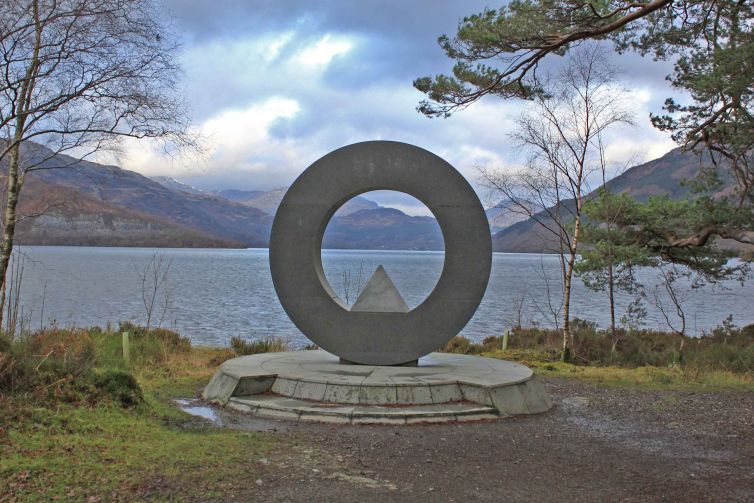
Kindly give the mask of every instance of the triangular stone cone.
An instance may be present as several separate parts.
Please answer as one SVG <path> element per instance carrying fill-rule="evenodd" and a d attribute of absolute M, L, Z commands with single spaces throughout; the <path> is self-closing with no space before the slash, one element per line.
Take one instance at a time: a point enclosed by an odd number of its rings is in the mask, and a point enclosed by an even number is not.
<path fill-rule="evenodd" d="M 350 310 L 353 312 L 396 312 L 407 313 L 410 309 L 381 264 L 374 273 L 367 283 Z"/>

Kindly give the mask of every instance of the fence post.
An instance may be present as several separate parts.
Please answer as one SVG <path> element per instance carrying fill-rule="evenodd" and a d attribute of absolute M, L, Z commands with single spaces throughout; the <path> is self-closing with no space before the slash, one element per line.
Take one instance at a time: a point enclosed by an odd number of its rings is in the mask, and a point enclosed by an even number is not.
<path fill-rule="evenodd" d="M 129 332 L 122 332 L 122 343 L 123 359 L 126 365 L 130 365 L 130 351 Z"/>
<path fill-rule="evenodd" d="M 507 350 L 508 349 L 509 341 L 510 330 L 506 330 L 503 336 L 502 348 L 503 350 Z"/>

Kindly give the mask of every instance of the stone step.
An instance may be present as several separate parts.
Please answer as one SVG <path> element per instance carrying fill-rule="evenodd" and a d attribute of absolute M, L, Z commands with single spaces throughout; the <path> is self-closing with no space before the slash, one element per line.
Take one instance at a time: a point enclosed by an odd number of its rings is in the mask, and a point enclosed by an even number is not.
<path fill-rule="evenodd" d="M 386 406 L 370 405 L 334 404 L 308 401 L 271 394 L 238 396 L 230 398 L 227 405 L 237 410 L 262 417 L 304 421 L 346 424 L 401 424 L 460 421 L 473 421 L 499 418 L 496 408 L 469 402 L 459 402 L 425 405 Z"/>

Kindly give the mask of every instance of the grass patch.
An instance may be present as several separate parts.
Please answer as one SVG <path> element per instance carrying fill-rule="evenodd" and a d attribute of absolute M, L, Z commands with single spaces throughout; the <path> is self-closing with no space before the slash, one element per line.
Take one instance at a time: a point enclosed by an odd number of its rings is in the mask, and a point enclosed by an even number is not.
<path fill-rule="evenodd" d="M 694 368 L 645 366 L 639 367 L 595 366 L 576 365 L 552 360 L 549 353 L 532 350 L 513 349 L 504 351 L 500 350 L 482 354 L 485 356 L 515 361 L 530 367 L 539 375 L 580 379 L 595 384 L 653 390 L 669 390 L 710 391 L 730 389 L 739 390 L 754 390 L 754 376 L 750 373 L 739 373 L 722 370 L 699 370 Z"/>
<path fill-rule="evenodd" d="M 6 365 L 5 385 L 0 394 L 0 501 L 47 501 L 55 499 L 85 501 L 90 498 L 97 501 L 169 499 L 220 499 L 227 494 L 243 494 L 262 467 L 256 461 L 277 444 L 273 435 L 208 428 L 206 424 L 182 412 L 172 401 L 177 397 L 195 397 L 217 368 L 215 362 L 228 356 L 228 349 L 192 347 L 183 343 L 174 333 L 140 332 L 130 327 L 132 364 L 126 365 L 120 352 L 121 334 L 94 329 L 32 335 L 5 345 L 2 354 Z M 50 391 L 49 382 L 62 380 L 63 394 Z M 87 358 L 76 358 L 80 352 Z"/>
<path fill-rule="evenodd" d="M 273 336 L 247 341 L 239 336 L 233 336 L 230 341 L 230 346 L 234 353 L 238 356 L 250 355 L 262 353 L 279 352 L 290 351 L 290 344 L 283 338 Z"/>
<path fill-rule="evenodd" d="M 573 344 L 574 358 L 570 364 L 561 363 L 562 331 L 537 327 L 516 329 L 511 332 L 507 349 L 503 350 L 503 337 L 487 337 L 479 344 L 462 337 L 455 337 L 440 351 L 464 354 L 481 354 L 517 361 L 533 368 L 541 374 L 574 377 L 598 383 L 646 388 L 659 387 L 670 389 L 721 389 L 725 388 L 754 389 L 754 324 L 740 329 L 727 322 L 701 337 L 681 337 L 676 334 L 645 330 L 628 332 L 619 331 L 617 345 L 606 331 L 597 329 L 595 324 L 583 320 L 573 319 Z"/>
<path fill-rule="evenodd" d="M 177 499 L 188 497 L 208 498 L 235 487 L 240 489 L 254 474 L 253 460 L 273 446 L 270 436 L 222 430 L 191 429 L 179 428 L 163 421 L 159 415 L 109 406 L 86 408 L 66 406 L 55 410 L 40 408 L 30 410 L 27 420 L 18 427 L 8 430 L 2 440 L 2 457 L 0 461 L 0 499 L 11 498 L 21 501 L 54 499 L 83 500 L 93 496 L 105 500 L 130 499 L 155 495 Z"/>

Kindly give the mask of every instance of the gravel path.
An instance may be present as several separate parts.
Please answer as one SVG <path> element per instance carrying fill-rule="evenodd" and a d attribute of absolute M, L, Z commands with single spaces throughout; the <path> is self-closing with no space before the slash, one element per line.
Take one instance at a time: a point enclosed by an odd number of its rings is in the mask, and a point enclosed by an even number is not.
<path fill-rule="evenodd" d="M 339 427 L 257 420 L 224 412 L 224 420 L 240 428 L 278 431 L 284 446 L 268 459 L 257 460 L 247 494 L 228 495 L 228 499 L 262 498 L 269 501 L 364 501 L 368 502 L 407 501 L 754 501 L 754 391 L 701 393 L 645 391 L 600 387 L 569 379 L 544 380 L 557 405 L 547 414 L 476 423 L 393 427 L 379 426 Z"/>

